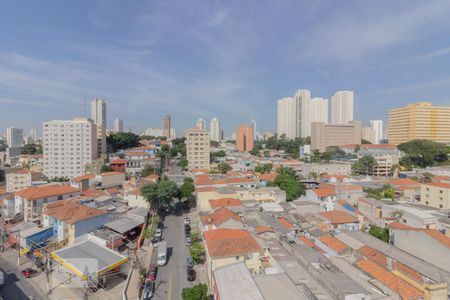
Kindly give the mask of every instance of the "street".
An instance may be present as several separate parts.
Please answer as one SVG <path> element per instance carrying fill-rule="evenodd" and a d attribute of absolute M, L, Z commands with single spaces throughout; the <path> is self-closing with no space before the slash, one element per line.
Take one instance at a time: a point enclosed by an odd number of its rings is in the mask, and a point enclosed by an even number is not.
<path fill-rule="evenodd" d="M 20 273 L 21 267 L 17 268 L 17 257 L 14 259 L 6 259 L 2 256 L 0 256 L 0 270 L 5 273 L 5 285 L 0 288 L 0 295 L 1 299 L 10 300 L 39 299 L 49 299 L 45 296 L 34 287 L 29 281 L 30 280 L 26 278 Z"/>
<path fill-rule="evenodd" d="M 183 206 L 181 202 L 176 202 L 170 213 L 166 218 L 164 222 L 165 226 L 163 234 L 163 239 L 167 242 L 168 252 L 168 261 L 166 265 L 167 266 L 159 267 L 156 283 L 155 299 L 166 299 L 170 300 L 175 299 L 181 299 L 181 292 L 183 288 L 191 286 L 188 282 L 186 276 L 186 260 L 188 253 L 188 248 L 185 244 Z M 156 261 L 156 255 L 157 251 L 153 251 L 152 263 Z"/>

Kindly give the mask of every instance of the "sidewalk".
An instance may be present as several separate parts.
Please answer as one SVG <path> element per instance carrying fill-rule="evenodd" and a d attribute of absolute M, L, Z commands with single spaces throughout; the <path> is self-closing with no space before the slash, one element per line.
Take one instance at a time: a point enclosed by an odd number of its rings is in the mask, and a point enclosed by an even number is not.
<path fill-rule="evenodd" d="M 128 300 L 140 300 L 140 284 L 141 283 L 140 279 L 139 268 L 136 266 L 133 270 L 129 284 L 128 288 L 127 293 Z M 148 268 L 151 261 L 153 249 L 153 245 L 146 246 L 144 242 L 144 244 L 141 248 L 137 253 L 137 260 L 143 263 L 144 268 Z"/>

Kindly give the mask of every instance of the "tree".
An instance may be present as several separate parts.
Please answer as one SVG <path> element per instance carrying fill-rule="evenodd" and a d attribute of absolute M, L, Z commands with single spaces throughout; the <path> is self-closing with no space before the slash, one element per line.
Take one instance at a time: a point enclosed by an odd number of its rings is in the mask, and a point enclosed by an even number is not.
<path fill-rule="evenodd" d="M 373 225 L 370 228 L 368 233 L 373 236 L 387 243 L 389 243 L 389 231 L 387 228 L 383 228 Z"/>
<path fill-rule="evenodd" d="M 371 156 L 363 156 L 356 162 L 352 165 L 353 172 L 357 174 L 364 175 L 368 175 L 372 173 L 374 168 L 377 166 L 377 162 L 375 158 Z"/>
<path fill-rule="evenodd" d="M 270 163 L 266 163 L 266 164 L 259 165 L 255 167 L 255 172 L 260 173 L 270 173 L 273 167 L 274 166 Z"/>
<path fill-rule="evenodd" d="M 178 166 L 179 166 L 184 170 L 186 170 L 188 165 L 188 160 L 186 159 L 182 159 L 178 162 Z"/>
<path fill-rule="evenodd" d="M 0 152 L 6 151 L 7 145 L 8 144 L 4 141 L 0 141 Z"/>
<path fill-rule="evenodd" d="M 180 192 L 175 182 L 174 181 L 166 180 L 162 180 L 158 185 L 158 196 L 161 202 L 161 204 L 166 205 L 170 204 L 171 201 L 172 203 L 173 198 L 178 198 L 180 194 Z"/>
<path fill-rule="evenodd" d="M 64 177 L 63 176 L 59 177 L 54 177 L 50 178 L 49 182 L 68 182 L 70 179 L 68 177 Z"/>
<path fill-rule="evenodd" d="M 150 175 L 155 173 L 154 167 L 149 165 L 146 165 L 141 172 L 141 176 L 144 177 L 146 177 Z"/>
<path fill-rule="evenodd" d="M 105 164 L 101 166 L 100 169 L 100 173 L 104 173 L 112 171 L 111 170 L 111 168 L 107 165 Z"/>
<path fill-rule="evenodd" d="M 140 137 L 137 135 L 133 133 L 125 132 L 121 132 L 117 133 L 111 133 L 107 138 L 107 143 L 111 149 L 114 152 L 121 149 L 126 149 L 136 147 L 140 145 L 139 140 L 140 142 Z"/>
<path fill-rule="evenodd" d="M 257 156 L 259 155 L 259 149 L 258 149 L 255 147 L 253 148 L 248 152 L 252 155 Z"/>
<path fill-rule="evenodd" d="M 138 138 L 140 138 L 140 140 L 146 140 L 150 141 L 155 139 L 155 136 L 147 135 L 142 135 Z"/>
<path fill-rule="evenodd" d="M 41 145 L 33 144 L 27 144 L 23 145 L 21 150 L 21 154 L 33 155 L 36 154 L 42 154 L 42 147 Z"/>
<path fill-rule="evenodd" d="M 210 142 L 210 146 L 213 147 L 217 148 L 218 147 L 220 146 L 220 143 L 216 141 L 212 140 Z"/>
<path fill-rule="evenodd" d="M 299 197 L 305 193 L 306 188 L 304 184 L 300 182 L 298 177 L 293 169 L 284 167 L 279 169 L 279 174 L 276 178 L 274 184 L 286 192 L 286 200 L 291 201 Z"/>
<path fill-rule="evenodd" d="M 222 162 L 218 164 L 218 169 L 220 173 L 224 174 L 228 173 L 227 172 L 232 170 L 232 168 L 228 163 Z"/>
<path fill-rule="evenodd" d="M 183 183 L 180 188 L 180 192 L 182 197 L 186 199 L 190 199 L 195 189 L 194 183 L 192 179 L 193 178 L 186 177 L 188 178 L 185 178 Z"/>
<path fill-rule="evenodd" d="M 361 144 L 372 144 L 370 141 L 363 139 L 361 139 Z"/>
<path fill-rule="evenodd" d="M 263 154 L 265 158 L 266 157 L 270 157 L 270 151 L 268 150 L 264 150 Z"/>
<path fill-rule="evenodd" d="M 182 300 L 208 300 L 207 295 L 208 289 L 206 284 L 199 283 L 190 288 L 183 288 L 182 293 Z"/>
<path fill-rule="evenodd" d="M 204 250 L 202 244 L 198 242 L 193 242 L 190 247 L 190 254 L 194 262 L 197 264 L 201 262 L 204 252 Z"/>
<path fill-rule="evenodd" d="M 146 184 L 141 187 L 141 194 L 144 198 L 150 205 L 150 208 L 155 210 L 159 208 L 160 206 L 160 201 L 158 197 L 158 184 L 154 183 L 148 183 L 150 184 Z"/>
<path fill-rule="evenodd" d="M 418 166 L 423 168 L 445 162 L 448 160 L 448 147 L 444 144 L 443 144 L 428 140 L 413 140 L 408 142 L 400 144 L 397 148 L 407 154 L 400 160 L 400 164 L 406 168 L 409 169 L 413 167 Z"/>
<path fill-rule="evenodd" d="M 217 158 L 220 157 L 226 157 L 226 152 L 222 150 L 218 150 L 220 151 L 212 152 L 210 155 L 210 160 L 213 161 Z"/>

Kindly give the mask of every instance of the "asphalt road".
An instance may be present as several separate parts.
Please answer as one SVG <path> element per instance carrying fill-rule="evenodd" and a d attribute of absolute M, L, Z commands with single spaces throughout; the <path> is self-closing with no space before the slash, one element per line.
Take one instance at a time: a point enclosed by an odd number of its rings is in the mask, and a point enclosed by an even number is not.
<path fill-rule="evenodd" d="M 0 270 L 5 273 L 5 285 L 2 287 L 0 287 L 0 295 L 1 299 L 8 300 L 19 300 L 30 299 L 39 300 L 50 299 L 44 295 L 36 289 L 28 281 L 28 279 L 24 278 L 19 269 L 17 269 L 16 260 L 12 261 L 7 260 L 0 255 Z"/>
<path fill-rule="evenodd" d="M 188 253 L 188 248 L 185 244 L 184 225 L 184 217 L 182 203 L 180 202 L 174 204 L 174 208 L 165 219 L 164 225 L 163 238 L 167 243 L 168 253 L 168 261 L 166 265 L 167 266 L 159 267 L 156 283 L 156 287 L 154 299 L 165 299 L 170 300 L 181 299 L 181 292 L 183 288 L 190 286 L 186 277 L 186 260 Z M 157 249 L 154 250 L 152 262 L 156 261 L 156 257 Z"/>

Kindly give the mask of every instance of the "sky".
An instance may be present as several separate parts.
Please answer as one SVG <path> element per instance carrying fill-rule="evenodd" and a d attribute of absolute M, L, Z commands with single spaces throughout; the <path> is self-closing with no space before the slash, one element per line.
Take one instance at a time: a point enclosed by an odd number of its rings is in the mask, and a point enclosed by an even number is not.
<path fill-rule="evenodd" d="M 178 134 L 193 126 L 200 116 L 208 122 L 213 116 L 218 117 L 227 135 L 241 124 L 255 118 L 259 132 L 276 131 L 276 99 L 293 95 L 297 89 L 309 89 L 314 97 L 330 98 L 338 90 L 353 90 L 355 94 L 355 117 L 367 124 L 370 119 L 386 119 L 388 109 L 419 101 L 430 101 L 437 105 L 450 105 L 450 1 L 304 1 L 226 0 L 155 1 L 83 0 L 39 1 L 3 0 L 0 12 L 0 132 L 5 132 L 7 127 L 35 128 L 40 130 L 43 122 L 56 119 L 70 119 L 77 116 L 89 116 L 89 101 L 96 97 L 106 99 L 108 126 L 112 128 L 114 118 L 123 118 L 125 127 L 137 132 L 149 127 L 162 127 L 162 116 L 168 113 Z"/>

